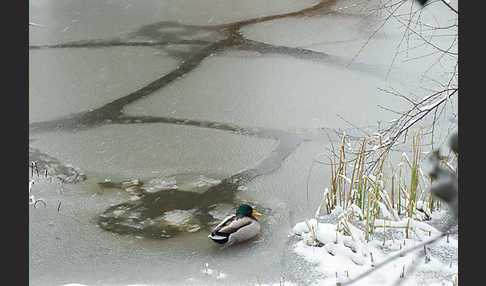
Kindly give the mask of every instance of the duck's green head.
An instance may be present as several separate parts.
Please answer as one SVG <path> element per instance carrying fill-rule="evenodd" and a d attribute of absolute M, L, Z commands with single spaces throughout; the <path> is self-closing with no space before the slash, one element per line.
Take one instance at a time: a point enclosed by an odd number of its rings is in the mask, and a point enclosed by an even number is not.
<path fill-rule="evenodd" d="M 243 204 L 237 209 L 236 214 L 236 215 L 247 216 L 249 217 L 254 216 L 259 216 L 263 215 L 253 209 L 250 205 L 244 204 Z"/>

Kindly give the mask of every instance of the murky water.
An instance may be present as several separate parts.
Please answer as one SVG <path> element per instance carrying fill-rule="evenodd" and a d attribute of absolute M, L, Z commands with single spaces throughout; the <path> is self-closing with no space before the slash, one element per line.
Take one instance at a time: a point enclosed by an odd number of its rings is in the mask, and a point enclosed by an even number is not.
<path fill-rule="evenodd" d="M 402 37 L 396 26 L 386 25 L 365 50 L 360 50 L 381 21 L 367 11 L 374 3 L 349 1 L 151 1 L 64 1 L 30 0 L 30 21 L 38 24 L 29 28 L 29 117 L 30 129 L 29 160 L 37 163 L 28 175 L 36 181 L 31 192 L 48 203 L 30 210 L 30 284 L 35 285 L 57 285 L 74 282 L 96 285 L 156 284 L 161 285 L 236 285 L 275 284 L 285 280 L 304 285 L 315 278 L 307 265 L 287 251 L 291 242 L 287 235 L 293 223 L 313 214 L 329 181 L 327 165 L 312 162 L 337 135 L 336 130 L 370 126 L 393 119 L 396 115 L 378 107 L 405 108 L 407 103 L 377 90 L 384 87 L 413 93 L 440 80 L 453 61 L 431 66 L 435 60 L 399 61 L 394 52 Z M 261 212 L 262 234 L 246 245 L 222 250 L 207 238 L 208 230 L 243 202 L 249 202 Z M 429 68 L 438 78 L 425 78 L 416 72 Z"/>

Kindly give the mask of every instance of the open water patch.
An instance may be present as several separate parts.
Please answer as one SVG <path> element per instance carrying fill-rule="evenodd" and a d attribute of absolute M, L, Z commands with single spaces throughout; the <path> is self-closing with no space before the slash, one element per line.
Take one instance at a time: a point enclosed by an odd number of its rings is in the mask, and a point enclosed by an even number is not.
<path fill-rule="evenodd" d="M 240 186 L 235 179 L 227 179 L 221 180 L 202 175 L 189 176 L 185 174 L 167 177 L 150 179 L 145 183 L 135 179 L 119 182 L 106 181 L 98 183 L 104 188 L 117 188 L 125 190 L 131 194 L 131 198 L 127 201 L 110 207 L 98 216 L 98 225 L 105 230 L 121 234 L 127 234 L 158 239 L 170 238 L 184 232 L 191 233 L 204 230 L 209 231 L 223 219 L 227 216 L 233 214 L 237 207 L 243 202 L 238 199 L 236 194 Z M 257 206 L 258 210 L 270 210 Z"/>

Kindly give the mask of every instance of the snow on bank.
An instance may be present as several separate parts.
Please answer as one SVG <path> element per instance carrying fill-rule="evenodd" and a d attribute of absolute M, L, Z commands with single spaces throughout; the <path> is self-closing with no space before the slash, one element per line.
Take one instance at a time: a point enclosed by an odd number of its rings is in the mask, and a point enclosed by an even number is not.
<path fill-rule="evenodd" d="M 416 221 L 409 230 L 409 238 L 406 238 L 405 231 L 402 227 L 408 220 L 395 222 L 380 220 L 374 224 L 390 227 L 383 236 L 383 228 L 377 228 L 373 237 L 367 243 L 365 239 L 365 233 L 355 226 L 348 224 L 352 235 L 344 235 L 342 231 L 337 231 L 337 224 L 319 222 L 313 218 L 307 221 L 297 223 L 292 230 L 293 234 L 301 238 L 295 245 L 294 251 L 308 261 L 315 265 L 315 270 L 322 273 L 325 278 L 312 285 L 324 286 L 329 285 L 336 286 L 337 281 L 343 283 L 370 269 L 379 263 L 403 250 L 413 247 L 441 233 L 429 224 Z M 423 248 L 399 257 L 371 274 L 356 282 L 351 285 L 392 285 L 404 275 L 406 279 L 402 285 L 454 285 L 452 281 L 457 280 L 458 270 L 457 259 L 458 245 L 457 240 L 449 237 L 443 237 L 439 241 L 427 246 L 426 256 Z M 312 236 L 322 243 L 317 247 Z M 308 228 L 314 229 L 314 235 Z"/>

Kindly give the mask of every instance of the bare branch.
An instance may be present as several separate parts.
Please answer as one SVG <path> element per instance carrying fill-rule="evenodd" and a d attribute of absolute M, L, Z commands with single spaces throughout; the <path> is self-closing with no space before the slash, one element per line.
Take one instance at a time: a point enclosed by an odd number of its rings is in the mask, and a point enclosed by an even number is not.
<path fill-rule="evenodd" d="M 450 9 L 455 13 L 458 14 L 458 11 L 451 6 L 451 5 L 444 0 L 439 0 L 443 3 Z"/>

